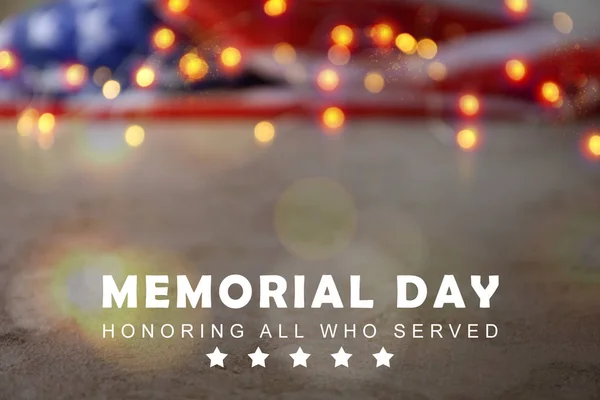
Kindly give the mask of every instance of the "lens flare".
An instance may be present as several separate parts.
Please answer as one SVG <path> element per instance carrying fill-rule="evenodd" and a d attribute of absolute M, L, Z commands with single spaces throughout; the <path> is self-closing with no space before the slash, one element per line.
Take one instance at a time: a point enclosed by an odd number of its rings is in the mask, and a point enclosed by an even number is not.
<path fill-rule="evenodd" d="M 437 81 L 442 81 L 446 78 L 447 72 L 446 66 L 442 63 L 437 61 L 431 63 L 428 67 L 428 74 L 432 80 Z"/>
<path fill-rule="evenodd" d="M 238 66 L 242 60 L 242 56 L 239 50 L 233 47 L 227 47 L 221 54 L 221 61 L 224 66 L 231 68 Z"/>
<path fill-rule="evenodd" d="M 462 113 L 466 116 L 475 116 L 479 112 L 480 106 L 479 100 L 476 96 L 469 94 L 460 97 L 459 102 L 459 108 Z"/>
<path fill-rule="evenodd" d="M 165 27 L 166 28 L 161 28 L 156 31 L 153 36 L 153 42 L 155 47 L 160 50 L 168 50 L 174 45 L 175 41 L 175 36 L 174 32 L 170 29 Z"/>
<path fill-rule="evenodd" d="M 556 12 L 553 17 L 553 22 L 556 29 L 560 32 L 564 34 L 570 34 L 573 29 L 573 21 L 569 15 L 564 12 Z"/>
<path fill-rule="evenodd" d="M 284 65 L 288 65 L 293 64 L 296 60 L 296 52 L 294 48 L 290 44 L 286 43 L 280 43 L 275 45 L 273 49 L 273 57 L 278 64 Z"/>
<path fill-rule="evenodd" d="M 556 104 L 560 101 L 562 96 L 560 87 L 556 83 L 552 82 L 545 82 L 541 87 L 541 95 L 543 99 L 547 102 L 551 104 Z"/>
<path fill-rule="evenodd" d="M 112 100 L 116 98 L 117 98 L 120 93 L 121 89 L 121 86 L 119 82 L 114 80 L 108 80 L 108 81 L 104 83 L 102 90 L 103 94 L 106 99 Z"/>
<path fill-rule="evenodd" d="M 338 74 L 334 70 L 330 69 L 325 69 L 318 74 L 317 81 L 318 85 L 322 90 L 327 91 L 332 91 L 336 89 L 339 85 L 340 81 Z"/>
<path fill-rule="evenodd" d="M 380 73 L 376 72 L 369 72 L 366 76 L 364 81 L 364 85 L 367 90 L 368 91 L 375 94 L 379 93 L 383 90 L 385 85 L 385 81 L 383 77 Z"/>
<path fill-rule="evenodd" d="M 70 65 L 67 69 L 65 73 L 65 79 L 68 85 L 72 87 L 81 87 L 85 82 L 87 78 L 87 68 L 80 64 L 73 64 L 75 65 Z"/>
<path fill-rule="evenodd" d="M 169 10 L 172 12 L 177 13 L 181 13 L 185 11 L 189 7 L 190 1 L 191 0 L 169 0 L 168 5 Z"/>
<path fill-rule="evenodd" d="M 526 73 L 526 68 L 523 62 L 519 60 L 514 59 L 508 61 L 505 65 L 505 71 L 508 77 L 512 80 L 516 82 L 522 81 L 525 77 Z"/>
<path fill-rule="evenodd" d="M 25 137 L 31 135 L 37 126 L 39 115 L 38 111 L 34 109 L 27 109 L 22 112 L 17 123 L 17 131 L 20 136 Z"/>
<path fill-rule="evenodd" d="M 415 38 L 411 35 L 407 33 L 402 33 L 396 37 L 395 43 L 397 47 L 401 51 L 406 54 L 414 54 L 417 50 L 417 42 Z"/>
<path fill-rule="evenodd" d="M 331 33 L 331 38 L 335 44 L 347 47 L 353 42 L 354 38 L 354 33 L 352 29 L 348 26 L 344 25 L 339 25 L 334 28 Z"/>
<path fill-rule="evenodd" d="M 322 122 L 325 128 L 331 133 L 333 133 L 339 130 L 344 126 L 345 120 L 345 114 L 340 108 L 336 107 L 329 107 L 323 112 L 322 117 Z"/>
<path fill-rule="evenodd" d="M 17 62 L 16 56 L 11 52 L 7 50 L 3 50 L 1 51 L 0 52 L 0 72 L 11 72 L 15 69 Z"/>
<path fill-rule="evenodd" d="M 600 159 L 600 133 L 596 133 L 589 135 L 589 136 L 586 141 L 586 149 L 589 156 L 594 159 Z"/>
<path fill-rule="evenodd" d="M 264 5 L 264 12 L 269 16 L 274 17 L 279 16 L 285 13 L 287 9 L 287 4 L 286 0 L 267 0 Z"/>
<path fill-rule="evenodd" d="M 419 55 L 423 58 L 428 60 L 433 59 L 436 55 L 438 50 L 437 45 L 433 40 L 426 38 L 421 40 L 417 44 L 417 51 Z"/>
<path fill-rule="evenodd" d="M 125 132 L 125 140 L 127 144 L 131 147 L 137 147 L 141 146 L 144 141 L 145 137 L 145 131 L 141 126 L 137 125 L 129 126 Z"/>
<path fill-rule="evenodd" d="M 524 14 L 528 11 L 529 7 L 529 4 L 528 0 L 505 0 L 505 4 L 508 10 L 516 14 Z"/>
<path fill-rule="evenodd" d="M 474 150 L 477 146 L 479 141 L 477 133 L 474 129 L 467 128 L 462 130 L 458 132 L 456 139 L 457 143 L 461 149 L 468 151 Z"/>
<path fill-rule="evenodd" d="M 143 88 L 147 88 L 151 86 L 154 82 L 156 78 L 156 73 L 151 67 L 147 66 L 143 66 L 139 68 L 136 74 L 136 82 L 139 87 Z"/>
<path fill-rule="evenodd" d="M 254 130 L 254 134 L 256 141 L 260 143 L 265 144 L 272 142 L 275 136 L 275 129 L 274 125 L 270 122 L 266 121 L 262 121 L 256 125 Z"/>
<path fill-rule="evenodd" d="M 41 134 L 48 134 L 52 132 L 54 130 L 56 121 L 55 122 L 55 117 L 53 114 L 49 113 L 45 113 L 40 116 L 40 117 L 38 121 L 38 128 Z"/>
<path fill-rule="evenodd" d="M 207 62 L 194 53 L 188 53 L 182 57 L 179 64 L 180 71 L 185 78 L 189 81 L 193 82 L 198 81 L 202 79 L 208 74 L 209 70 L 209 66 Z"/>

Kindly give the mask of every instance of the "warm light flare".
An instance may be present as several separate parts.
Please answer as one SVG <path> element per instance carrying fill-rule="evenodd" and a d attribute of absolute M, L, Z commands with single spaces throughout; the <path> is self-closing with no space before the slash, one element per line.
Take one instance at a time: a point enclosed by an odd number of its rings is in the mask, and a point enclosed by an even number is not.
<path fill-rule="evenodd" d="M 227 47 L 221 54 L 221 61 L 224 66 L 231 68 L 238 66 L 242 60 L 242 56 L 239 50 L 233 47 Z"/>
<path fill-rule="evenodd" d="M 272 17 L 279 16 L 285 13 L 287 9 L 287 4 L 286 0 L 267 0 L 264 5 L 264 11 L 267 15 Z"/>
<path fill-rule="evenodd" d="M 523 62 L 519 60 L 514 59 L 508 61 L 505 65 L 505 71 L 508 77 L 512 80 L 516 82 L 522 81 L 526 74 L 526 68 Z"/>
<path fill-rule="evenodd" d="M 552 82 L 545 82 L 541 87 L 541 94 L 543 99 L 549 103 L 553 104 L 557 104 L 561 99 L 561 89 L 556 83 Z"/>
<path fill-rule="evenodd" d="M 437 45 L 433 40 L 426 38 L 421 40 L 417 44 L 417 51 L 419 55 L 423 58 L 428 60 L 433 59 L 436 55 L 438 50 Z"/>
<path fill-rule="evenodd" d="M 349 49 L 347 47 L 340 45 L 334 45 L 329 49 L 328 54 L 328 58 L 331 63 L 335 65 L 340 66 L 346 65 L 349 61 L 351 56 Z"/>
<path fill-rule="evenodd" d="M 596 133 L 598 134 L 593 134 L 588 138 L 587 143 L 587 149 L 592 157 L 596 158 L 600 158 L 600 133 Z"/>
<path fill-rule="evenodd" d="M 392 27 L 387 24 L 381 23 L 373 26 L 370 32 L 370 36 L 377 45 L 382 47 L 389 46 L 394 40 L 394 32 Z"/>
<path fill-rule="evenodd" d="M 121 90 L 121 86 L 120 83 L 114 80 L 108 80 L 108 81 L 104 83 L 102 90 L 104 97 L 110 100 L 114 99 L 119 95 Z"/>
<path fill-rule="evenodd" d="M 459 131 L 456 137 L 457 145 L 462 149 L 468 151 L 474 150 L 479 142 L 477 132 L 473 129 L 464 129 Z"/>
<path fill-rule="evenodd" d="M 459 102 L 459 107 L 461 112 L 466 116 L 474 116 L 479 112 L 480 106 L 479 100 L 476 96 L 469 94 L 460 97 Z"/>
<path fill-rule="evenodd" d="M 145 131 L 141 126 L 137 125 L 133 125 L 128 127 L 125 133 L 125 140 L 127 144 L 131 147 L 139 147 L 144 142 L 145 136 Z"/>
<path fill-rule="evenodd" d="M 55 117 L 53 114 L 49 113 L 44 113 L 39 117 L 38 124 L 38 128 L 41 134 L 48 134 L 52 132 L 54 130 L 55 126 Z"/>
<path fill-rule="evenodd" d="M 181 13 L 185 11 L 189 6 L 190 2 L 190 0 L 169 0 L 168 3 L 168 7 L 171 12 L 177 13 Z"/>
<path fill-rule="evenodd" d="M 75 87 L 80 87 L 84 84 L 87 77 L 88 72 L 86 67 L 80 64 L 75 64 L 68 67 L 65 72 L 65 79 L 68 85 Z"/>
<path fill-rule="evenodd" d="M 334 70 L 330 69 L 325 69 L 319 73 L 317 80 L 318 85 L 322 90 L 327 91 L 332 91 L 336 89 L 339 85 L 340 81 L 338 74 Z"/>
<path fill-rule="evenodd" d="M 336 131 L 343 127 L 345 120 L 345 114 L 340 108 L 336 107 L 330 107 L 325 110 L 322 115 L 322 121 L 325 127 L 331 131 Z"/>
<path fill-rule="evenodd" d="M 385 81 L 383 77 L 380 73 L 374 72 L 369 72 L 366 76 L 364 82 L 365 88 L 370 92 L 375 94 L 379 93 L 383 90 L 385 85 Z"/>
<path fill-rule="evenodd" d="M 192 53 L 187 53 L 189 54 L 184 55 L 180 61 L 179 67 L 181 72 L 185 78 L 191 81 L 196 81 L 200 80 L 206 76 L 209 71 L 209 67 L 206 61 L 201 58 L 196 54 Z"/>
<path fill-rule="evenodd" d="M 154 33 L 153 38 L 153 42 L 155 47 L 160 50 L 166 50 L 170 49 L 173 45 L 175 41 L 175 34 L 171 29 L 167 28 L 161 28 Z"/>
<path fill-rule="evenodd" d="M 260 143 L 265 144 L 270 143 L 274 139 L 275 135 L 275 129 L 272 123 L 267 121 L 263 121 L 258 123 L 255 127 L 254 132 L 255 139 Z"/>
<path fill-rule="evenodd" d="M 143 66 L 136 72 L 136 82 L 138 86 L 142 88 L 146 88 L 150 86 L 154 83 L 156 76 L 155 71 L 151 67 L 147 66 Z"/>
<path fill-rule="evenodd" d="M 16 66 L 17 61 L 16 60 L 16 56 L 11 52 L 7 50 L 2 50 L 4 51 L 0 51 L 0 71 L 5 71 L 10 72 L 14 70 Z"/>
<path fill-rule="evenodd" d="M 523 14 L 527 12 L 529 8 L 529 4 L 528 0 L 505 0 L 505 4 L 508 9 L 512 12 L 516 14 Z"/>
<path fill-rule="evenodd" d="M 407 33 L 402 33 L 396 37 L 395 43 L 397 47 L 401 51 L 406 54 L 414 54 L 417 50 L 417 42 L 415 38 L 411 35 Z"/>
<path fill-rule="evenodd" d="M 344 25 L 339 25 L 332 30 L 331 37 L 334 43 L 338 45 L 345 46 L 349 46 L 353 41 L 354 37 L 354 33 L 352 29 L 348 26 Z"/>
<path fill-rule="evenodd" d="M 294 48 L 290 44 L 286 43 L 280 43 L 273 47 L 273 57 L 278 64 L 284 65 L 288 65 L 293 64 L 296 60 L 296 52 Z"/>

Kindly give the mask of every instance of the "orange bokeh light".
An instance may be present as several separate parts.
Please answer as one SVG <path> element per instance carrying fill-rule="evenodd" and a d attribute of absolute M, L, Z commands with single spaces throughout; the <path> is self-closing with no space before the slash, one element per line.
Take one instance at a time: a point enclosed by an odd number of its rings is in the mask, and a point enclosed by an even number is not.
<path fill-rule="evenodd" d="M 459 102 L 459 107 L 461 112 L 466 116 L 474 116 L 479 112 L 480 108 L 480 104 L 478 99 L 475 95 L 467 94 L 460 97 Z"/>
<path fill-rule="evenodd" d="M 171 48 L 175 42 L 175 34 L 171 29 L 167 28 L 160 28 L 154 33 L 153 38 L 153 42 L 155 47 L 160 50 L 167 50 Z"/>
<path fill-rule="evenodd" d="M 65 72 L 65 79 L 68 85 L 75 87 L 80 87 L 84 84 L 87 77 L 88 72 L 86 67 L 80 64 L 73 64 L 68 67 Z"/>
<path fill-rule="evenodd" d="M 336 107 L 329 107 L 323 112 L 322 116 L 322 120 L 323 124 L 328 130 L 332 131 L 336 131 L 343 127 L 345 120 L 345 114 L 340 108 Z"/>
<path fill-rule="evenodd" d="M 596 158 L 600 158 L 600 133 L 597 133 L 590 135 L 587 140 L 587 151 L 591 157 Z"/>
<path fill-rule="evenodd" d="M 560 87 L 554 82 L 545 82 L 541 87 L 540 91 L 543 99 L 547 102 L 551 104 L 556 104 L 560 101 L 562 96 Z"/>
<path fill-rule="evenodd" d="M 231 47 L 227 47 L 221 54 L 221 61 L 224 66 L 231 68 L 238 66 L 242 60 L 242 56 L 240 52 L 237 48 Z"/>
<path fill-rule="evenodd" d="M 505 71 L 508 77 L 512 80 L 516 82 L 522 81 L 526 74 L 526 67 L 523 62 L 519 60 L 514 59 L 508 61 L 505 65 Z"/>
<path fill-rule="evenodd" d="M 392 27 L 387 24 L 381 23 L 372 27 L 370 34 L 371 37 L 376 44 L 383 47 L 388 46 L 394 41 L 394 31 Z"/>
<path fill-rule="evenodd" d="M 330 69 L 325 69 L 319 73 L 317 80 L 318 85 L 322 90 L 327 91 L 332 91 L 336 89 L 339 85 L 340 81 L 338 74 L 334 70 Z"/>
<path fill-rule="evenodd" d="M 287 4 L 286 0 L 267 0 L 264 5 L 264 11 L 267 15 L 272 17 L 279 16 L 285 13 L 287 9 Z"/>
<path fill-rule="evenodd" d="M 473 129 L 467 128 L 469 129 L 464 129 L 458 132 L 456 137 L 456 141 L 458 145 L 461 149 L 469 151 L 475 149 L 479 142 L 477 132 Z"/>
<path fill-rule="evenodd" d="M 348 26 L 344 25 L 339 25 L 334 28 L 331 33 L 331 37 L 334 43 L 338 45 L 345 46 L 349 46 L 353 41 L 354 37 L 354 33 L 352 29 Z"/>
<path fill-rule="evenodd" d="M 185 11 L 189 7 L 190 1 L 191 0 L 169 0 L 168 3 L 168 7 L 171 12 L 177 13 L 181 13 Z"/>

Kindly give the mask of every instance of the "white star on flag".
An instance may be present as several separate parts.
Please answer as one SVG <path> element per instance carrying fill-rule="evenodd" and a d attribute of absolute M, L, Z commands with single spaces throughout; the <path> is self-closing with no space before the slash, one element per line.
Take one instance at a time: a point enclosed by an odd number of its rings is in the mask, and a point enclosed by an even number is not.
<path fill-rule="evenodd" d="M 47 49 L 57 44 L 59 32 L 59 15 L 54 11 L 49 11 L 45 12 L 39 12 L 32 15 L 27 22 L 27 38 L 30 44 L 34 47 Z"/>
<path fill-rule="evenodd" d="M 257 347 L 256 351 L 247 355 L 252 359 L 252 363 L 251 367 L 260 366 L 265 367 L 265 361 L 269 354 L 263 353 L 259 347 Z"/>
<path fill-rule="evenodd" d="M 311 355 L 312 354 L 304 353 L 300 346 L 298 350 L 296 353 L 294 353 L 290 354 L 290 356 L 293 360 L 293 367 L 301 366 L 306 367 L 307 367 L 307 360 Z"/>
<path fill-rule="evenodd" d="M 223 368 L 224 368 L 224 360 L 227 356 L 227 354 L 223 353 L 216 347 L 214 352 L 212 353 L 208 353 L 207 356 L 210 360 L 210 367 L 219 366 Z"/>
<path fill-rule="evenodd" d="M 349 358 L 353 355 L 352 354 L 346 353 L 343 348 L 342 346 L 338 352 L 338 353 L 331 354 L 335 361 L 335 365 L 334 367 L 342 366 L 349 367 L 348 362 Z"/>
<path fill-rule="evenodd" d="M 394 355 L 390 353 L 387 353 L 384 347 L 382 347 L 379 353 L 377 353 L 373 354 L 373 357 L 377 360 L 376 367 L 385 366 L 390 367 L 390 360 Z"/>

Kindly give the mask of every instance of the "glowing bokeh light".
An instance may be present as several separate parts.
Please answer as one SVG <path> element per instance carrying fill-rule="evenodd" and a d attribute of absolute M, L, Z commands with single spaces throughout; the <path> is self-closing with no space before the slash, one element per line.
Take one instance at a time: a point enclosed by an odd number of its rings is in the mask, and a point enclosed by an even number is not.
<path fill-rule="evenodd" d="M 181 13 L 185 11 L 189 6 L 190 2 L 190 0 L 169 0 L 168 3 L 168 7 L 171 12 L 177 13 Z"/>
<path fill-rule="evenodd" d="M 479 112 L 480 106 L 479 100 L 475 95 L 467 94 L 460 97 L 459 102 L 459 107 L 462 113 L 466 116 L 474 116 Z"/>
<path fill-rule="evenodd" d="M 275 136 L 275 129 L 274 125 L 270 122 L 266 121 L 261 121 L 255 126 L 254 131 L 254 136 L 257 142 L 265 144 L 272 142 Z"/>
<path fill-rule="evenodd" d="M 88 72 L 86 67 L 80 64 L 73 64 L 68 67 L 65 72 L 65 79 L 67 84 L 73 87 L 81 87 L 85 82 L 87 78 L 87 74 Z"/>
<path fill-rule="evenodd" d="M 527 12 L 529 8 L 529 4 L 528 0 L 505 0 L 505 4 L 509 11 L 516 14 L 523 14 Z"/>
<path fill-rule="evenodd" d="M 154 82 L 156 78 L 156 73 L 151 67 L 147 66 L 141 66 L 136 73 L 135 79 L 138 86 L 142 88 L 147 88 L 151 86 Z"/>
<path fill-rule="evenodd" d="M 238 66 L 242 60 L 242 56 L 240 51 L 236 48 L 232 47 L 227 47 L 221 54 L 221 61 L 224 66 L 231 68 Z"/>
<path fill-rule="evenodd" d="M 209 66 L 207 62 L 194 53 L 188 53 L 182 57 L 180 61 L 179 66 L 181 72 L 186 79 L 190 81 L 197 81 L 202 79 L 208 74 L 209 70 Z"/>
<path fill-rule="evenodd" d="M 171 48 L 175 42 L 175 35 L 173 31 L 168 28 L 164 27 L 159 29 L 154 33 L 153 38 L 153 42 L 155 47 L 160 50 L 167 50 Z"/>
<path fill-rule="evenodd" d="M 393 29 L 389 24 L 381 23 L 376 25 L 371 28 L 370 35 L 373 41 L 379 46 L 385 47 L 390 45 L 394 40 L 394 33 Z"/>
<path fill-rule="evenodd" d="M 366 74 L 364 81 L 364 85 L 367 90 L 372 93 L 380 93 L 384 89 L 385 83 L 384 77 L 380 73 L 376 72 L 370 72 Z"/>
<path fill-rule="evenodd" d="M 0 51 L 0 71 L 11 71 L 15 68 L 16 64 L 16 59 L 15 55 L 11 52 L 7 50 L 4 50 Z"/>
<path fill-rule="evenodd" d="M 145 136 L 145 131 L 141 126 L 137 125 L 132 125 L 127 128 L 125 132 L 125 140 L 127 144 L 131 147 L 139 147 L 144 142 Z"/>
<path fill-rule="evenodd" d="M 556 29 L 560 32 L 564 34 L 570 34 L 573 29 L 573 21 L 571 17 L 567 13 L 563 12 L 558 12 L 553 15 L 553 22 Z"/>
<path fill-rule="evenodd" d="M 340 79 L 336 71 L 329 69 L 325 69 L 318 74 L 317 81 L 318 85 L 322 90 L 327 91 L 332 91 L 336 89 L 339 85 Z"/>
<path fill-rule="evenodd" d="M 522 81 L 526 74 L 526 66 L 522 61 L 515 59 L 508 61 L 505 65 L 505 71 L 508 77 L 512 80 L 516 82 Z"/>
<path fill-rule="evenodd" d="M 428 60 L 433 59 L 436 55 L 438 50 L 437 45 L 433 40 L 426 38 L 421 40 L 417 44 L 417 51 L 419 55 L 423 58 Z"/>
<path fill-rule="evenodd" d="M 346 46 L 338 45 L 334 45 L 329 48 L 328 54 L 328 58 L 331 63 L 335 65 L 340 66 L 346 65 L 349 61 L 351 56 L 350 50 Z"/>
<path fill-rule="evenodd" d="M 119 95 L 121 90 L 121 86 L 119 82 L 114 80 L 108 80 L 103 86 L 102 91 L 105 98 L 111 100 L 115 99 Z"/>
<path fill-rule="evenodd" d="M 343 127 L 345 122 L 345 114 L 340 108 L 336 107 L 329 107 L 322 113 L 322 117 L 321 119 L 323 124 L 326 129 L 332 132 L 337 131 Z"/>
<path fill-rule="evenodd" d="M 432 80 L 437 81 L 443 81 L 445 78 L 447 74 L 447 70 L 444 64 L 440 62 L 436 61 L 431 63 L 428 67 L 428 74 Z"/>
<path fill-rule="evenodd" d="M 587 140 L 587 149 L 592 157 L 596 158 L 600 158 L 600 133 L 596 133 L 589 136 Z"/>
<path fill-rule="evenodd" d="M 264 5 L 264 12 L 269 16 L 274 17 L 279 16 L 285 13 L 287 9 L 287 4 L 286 0 L 267 0 Z"/>
<path fill-rule="evenodd" d="M 331 33 L 331 37 L 334 43 L 341 46 L 348 46 L 353 43 L 354 37 L 354 32 L 349 26 L 345 25 L 338 25 L 333 29 Z"/>
<path fill-rule="evenodd" d="M 541 87 L 541 95 L 544 100 L 552 104 L 557 104 L 561 99 L 561 92 L 560 88 L 557 83 L 551 82 L 545 82 Z"/>
<path fill-rule="evenodd" d="M 280 43 L 275 45 L 273 49 L 273 57 L 278 64 L 284 65 L 288 65 L 293 64 L 296 60 L 296 52 L 294 48 L 290 44 L 286 43 Z"/>
<path fill-rule="evenodd" d="M 477 133 L 474 129 L 469 128 L 458 131 L 456 138 L 456 141 L 459 147 L 464 150 L 470 151 L 475 149 L 479 141 Z"/>
<path fill-rule="evenodd" d="M 397 47 L 401 51 L 406 54 L 414 54 L 417 50 L 417 42 L 415 38 L 411 35 L 407 33 L 402 33 L 396 37 L 395 43 Z"/>
<path fill-rule="evenodd" d="M 55 117 L 52 113 L 44 113 L 39 117 L 38 124 L 38 129 L 40 133 L 44 134 L 48 134 L 52 132 L 54 130 L 56 122 Z"/>
<path fill-rule="evenodd" d="M 37 110 L 33 109 L 28 109 L 23 111 L 20 116 L 17 123 L 17 131 L 20 136 L 24 137 L 28 136 L 32 134 L 37 125 L 39 114 Z"/>

